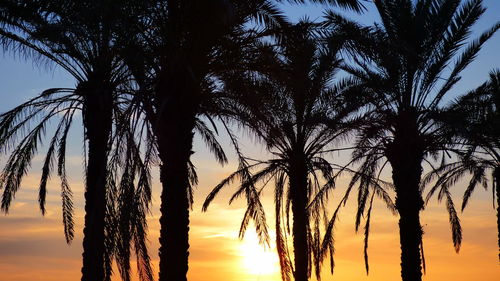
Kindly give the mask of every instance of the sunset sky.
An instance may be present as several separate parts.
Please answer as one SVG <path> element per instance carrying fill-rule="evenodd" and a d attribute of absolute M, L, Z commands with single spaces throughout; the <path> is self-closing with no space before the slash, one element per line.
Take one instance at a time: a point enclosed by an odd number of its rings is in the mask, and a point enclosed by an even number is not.
<path fill-rule="evenodd" d="M 8 214 L 0 214 L 0 281 L 33 281 L 80 280 L 83 217 L 82 134 L 81 120 L 76 120 L 72 131 L 67 163 L 71 187 L 74 193 L 76 226 L 74 242 L 68 246 L 65 241 L 62 225 L 60 187 L 57 176 L 50 181 L 47 203 L 47 214 L 43 217 L 38 209 L 37 196 L 44 150 L 35 159 L 29 173 L 25 178 Z M 207 213 L 201 213 L 201 205 L 205 197 L 218 182 L 236 169 L 237 164 L 227 137 L 221 134 L 221 141 L 230 156 L 230 163 L 223 167 L 219 166 L 199 139 L 195 141 L 193 161 L 197 168 L 200 183 L 195 192 L 195 204 L 191 214 L 190 237 L 190 254 L 188 280 L 193 281 L 215 280 L 242 281 L 280 281 L 278 259 L 272 242 L 271 249 L 265 250 L 259 246 L 253 229 L 249 230 L 244 240 L 238 240 L 238 229 L 245 209 L 244 200 L 238 200 L 229 207 L 228 200 L 235 188 L 227 188 L 212 204 Z M 486 191 L 478 188 L 466 210 L 460 214 L 464 237 L 460 254 L 455 253 L 445 206 L 433 199 L 422 213 L 421 222 L 424 228 L 424 245 L 427 270 L 424 281 L 440 281 L 444 280 L 467 281 L 471 280 L 500 281 L 495 212 L 492 205 L 491 188 Z M 329 264 L 325 262 L 322 280 L 349 281 L 353 280 L 390 281 L 400 280 L 399 239 L 397 219 L 379 203 L 374 207 L 369 245 L 370 275 L 366 276 L 363 259 L 363 234 L 354 232 L 355 204 L 353 199 L 343 210 L 335 232 L 336 250 L 334 275 L 329 274 Z M 10 53 L 0 55 L 0 113 L 5 111 L 48 88 L 55 87 L 72 87 L 75 83 L 62 70 L 45 65 L 40 67 Z M 485 46 L 476 60 L 463 74 L 463 79 L 452 92 L 458 94 L 474 88 L 486 80 L 489 71 L 500 66 L 500 34 L 496 34 Z M 160 186 L 158 180 L 157 167 L 154 167 L 154 187 L 152 211 L 149 217 L 149 244 L 155 270 L 158 270 L 159 202 Z M 500 19 L 500 0 L 484 0 L 488 10 L 476 27 L 474 37 Z M 306 15 L 311 19 L 320 19 L 323 10 L 321 6 L 287 6 L 285 11 L 290 18 L 297 19 Z M 263 148 L 242 134 L 244 150 L 250 157 L 265 159 Z M 345 14 L 365 24 L 370 24 L 378 20 L 372 5 L 368 5 L 369 12 L 361 16 L 350 13 Z M 264 200 L 269 226 L 274 225 L 272 194 L 272 189 L 268 187 Z M 465 182 L 454 186 L 454 197 L 456 204 L 460 204 Z M 331 206 L 335 206 L 343 191 L 341 181 L 339 189 L 332 193 Z M 347 155 L 335 155 L 330 158 L 339 157 L 343 159 Z M 0 161 L 3 165 L 6 156 L 2 155 Z M 120 280 L 117 273 L 114 280 Z"/>

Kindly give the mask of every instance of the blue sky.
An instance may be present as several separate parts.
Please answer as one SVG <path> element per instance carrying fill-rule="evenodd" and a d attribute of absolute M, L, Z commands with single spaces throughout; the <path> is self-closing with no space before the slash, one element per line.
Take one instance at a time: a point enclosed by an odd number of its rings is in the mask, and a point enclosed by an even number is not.
<path fill-rule="evenodd" d="M 0 112 L 7 110 L 33 96 L 40 92 L 41 90 L 53 87 L 70 87 L 74 86 L 74 81 L 62 70 L 54 66 L 44 64 L 40 65 L 36 65 L 28 59 L 8 53 L 3 53 L 0 56 L 0 97 L 2 101 L 0 104 Z M 474 63 L 469 66 L 463 73 L 463 77 L 461 82 L 455 90 L 461 92 L 474 87 L 482 83 L 486 78 L 489 71 L 496 67 L 500 67 L 500 34 L 496 34 L 485 46 Z M 294 20 L 306 16 L 312 19 L 320 19 L 326 6 L 309 4 L 309 5 L 288 5 L 283 5 L 285 14 Z M 500 1 L 496 0 L 485 0 L 484 4 L 487 8 L 486 12 L 475 27 L 473 36 L 493 25 L 495 22 L 500 20 Z M 365 13 L 359 15 L 352 12 L 339 11 L 347 16 L 364 24 L 370 24 L 378 20 L 373 4 L 369 0 L 366 5 L 368 9 Z"/>
<path fill-rule="evenodd" d="M 462 93 L 479 85 L 486 79 L 489 72 L 495 68 L 500 68 L 500 33 L 498 33 L 486 43 L 477 58 L 462 74 L 462 79 L 455 88 L 454 91 L 458 94 Z M 471 38 L 474 38 L 500 20 L 500 0 L 484 0 L 483 2 L 487 10 L 473 28 L 473 32 Z M 326 6 L 318 4 L 311 4 L 307 5 L 283 5 L 286 9 L 286 14 L 293 19 L 299 19 L 305 16 L 312 20 L 321 20 L 323 12 Z M 374 5 L 372 1 L 366 1 L 365 5 L 367 9 L 363 14 L 357 14 L 352 12 L 335 9 L 334 10 L 365 25 L 370 25 L 374 22 L 380 21 Z"/>

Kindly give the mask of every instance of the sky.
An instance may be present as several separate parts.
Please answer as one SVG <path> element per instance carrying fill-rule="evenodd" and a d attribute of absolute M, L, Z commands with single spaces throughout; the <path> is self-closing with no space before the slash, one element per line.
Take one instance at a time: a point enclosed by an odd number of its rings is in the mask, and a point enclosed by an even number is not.
<path fill-rule="evenodd" d="M 14 281 L 35 280 L 40 281 L 79 280 L 81 264 L 81 246 L 83 221 L 82 130 L 78 125 L 72 129 L 67 163 L 71 187 L 74 193 L 76 222 L 75 239 L 71 245 L 66 245 L 61 222 L 59 181 L 55 178 L 50 181 L 46 215 L 42 216 L 37 205 L 37 189 L 40 178 L 43 153 L 36 157 L 8 214 L 0 214 L 0 281 Z M 243 240 L 238 239 L 239 224 L 244 212 L 244 203 L 242 199 L 229 206 L 228 199 L 235 187 L 227 188 L 213 203 L 206 214 L 201 212 L 201 205 L 205 197 L 218 182 L 235 170 L 237 165 L 233 152 L 229 149 L 230 163 L 222 168 L 209 154 L 203 143 L 198 138 L 195 142 L 193 160 L 201 180 L 195 192 L 195 202 L 191 216 L 190 239 L 190 269 L 188 275 L 190 281 L 217 280 L 252 281 L 280 281 L 278 262 L 273 245 L 267 251 L 259 246 L 255 233 L 250 229 Z M 496 219 L 490 191 L 477 190 L 469 206 L 460 216 L 464 232 L 464 239 L 459 255 L 454 251 L 445 205 L 432 200 L 422 214 L 425 254 L 427 265 L 425 281 L 452 280 L 462 281 L 473 280 L 491 281 L 500 279 L 500 270 L 496 237 Z M 342 211 L 341 219 L 335 231 L 336 249 L 334 275 L 329 274 L 326 264 L 321 279 L 341 281 L 359 280 L 376 281 L 400 281 L 399 238 L 396 218 L 379 203 L 375 205 L 372 220 L 369 251 L 370 259 L 370 275 L 365 274 L 363 260 L 363 234 L 354 232 L 355 203 L 349 203 Z M 0 112 L 8 110 L 45 89 L 53 87 L 72 87 L 75 83 L 64 71 L 47 65 L 40 66 L 5 52 L 0 58 Z M 486 44 L 474 63 L 463 74 L 463 79 L 453 91 L 458 95 L 481 84 L 493 68 L 500 67 L 500 33 Z M 159 203 L 160 185 L 155 171 L 152 212 L 148 218 L 149 226 L 149 245 L 154 268 L 158 270 Z M 484 0 L 487 11 L 474 30 L 476 35 L 500 19 L 500 0 Z M 324 7 L 318 5 L 296 6 L 285 5 L 285 13 L 294 20 L 307 15 L 310 19 L 320 19 Z M 265 153 L 260 145 L 242 135 L 244 149 L 252 156 L 265 158 Z M 368 3 L 368 12 L 362 15 L 342 12 L 366 25 L 378 20 L 372 4 Z M 269 225 L 273 225 L 272 189 L 263 194 Z M 465 183 L 459 183 L 455 188 L 454 199 L 459 203 Z M 343 194 L 341 188 L 333 194 L 332 207 L 338 202 L 338 194 Z M 221 135 L 221 141 L 225 147 L 230 147 L 228 139 Z"/>

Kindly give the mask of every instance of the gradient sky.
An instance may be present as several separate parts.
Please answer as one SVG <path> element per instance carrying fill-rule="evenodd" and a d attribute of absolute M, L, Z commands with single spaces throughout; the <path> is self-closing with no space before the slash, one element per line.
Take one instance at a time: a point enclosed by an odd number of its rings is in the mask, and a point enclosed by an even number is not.
<path fill-rule="evenodd" d="M 0 215 L 0 281 L 42 280 L 46 281 L 67 280 L 79 280 L 81 263 L 81 237 L 83 217 L 82 129 L 76 125 L 72 131 L 67 163 L 75 200 L 76 230 L 75 240 L 70 246 L 66 245 L 61 222 L 59 181 L 55 179 L 50 182 L 47 203 L 47 214 L 43 217 L 37 207 L 37 194 L 43 154 L 36 157 L 29 174 L 24 180 L 8 215 Z M 195 203 L 191 217 L 189 280 L 280 281 L 277 259 L 272 247 L 266 252 L 259 246 L 254 232 L 250 230 L 243 241 L 238 240 L 239 223 L 244 213 L 244 203 L 242 199 L 228 207 L 227 200 L 233 189 L 229 188 L 215 200 L 207 213 L 201 213 L 201 203 L 210 190 L 222 179 L 237 168 L 231 151 L 230 163 L 223 167 L 218 166 L 200 141 L 196 140 L 194 149 L 196 153 L 193 160 L 198 170 L 200 182 L 195 195 Z M 500 279 L 500 269 L 496 239 L 496 216 L 492 207 L 490 191 L 477 190 L 469 207 L 461 216 L 464 239 L 459 255 L 454 252 L 445 206 L 433 200 L 423 213 L 422 218 L 425 233 L 424 240 L 427 273 L 423 279 L 428 281 L 449 280 L 463 281 L 474 280 L 495 281 Z M 341 219 L 335 233 L 337 251 L 335 257 L 336 266 L 334 276 L 328 273 L 328 265 L 324 269 L 323 280 L 348 281 L 352 280 L 393 281 L 400 280 L 399 242 L 397 219 L 381 205 L 377 204 L 374 208 L 370 241 L 370 276 L 365 275 L 363 260 L 363 235 L 354 231 L 355 204 L 350 202 L 342 212 Z M 39 67 L 24 59 L 5 53 L 0 59 L 0 112 L 7 110 L 50 87 L 70 87 L 75 84 L 62 70 L 46 65 Z M 454 93 L 462 93 L 482 83 L 491 69 L 500 66 L 500 33 L 487 43 L 475 62 L 464 72 L 463 79 L 455 89 Z M 155 172 L 153 208 L 149 220 L 149 243 L 156 270 L 158 259 L 157 255 L 159 228 L 158 224 L 160 187 Z M 488 11 L 474 29 L 478 32 L 484 30 L 500 19 L 500 0 L 485 0 Z M 306 15 L 312 19 L 320 19 L 324 7 L 310 5 L 306 6 L 285 6 L 287 15 L 295 20 Z M 366 24 L 370 24 L 378 19 L 370 3 L 369 11 L 361 16 L 350 13 L 344 13 Z M 256 157 L 264 157 L 265 153 L 259 145 L 244 139 L 245 151 Z M 264 196 L 269 225 L 273 225 L 271 188 Z M 456 186 L 455 200 L 459 203 L 464 186 L 462 182 Z M 331 205 L 336 204 L 341 189 L 335 192 Z M 226 137 L 220 136 L 225 147 L 230 147 Z"/>

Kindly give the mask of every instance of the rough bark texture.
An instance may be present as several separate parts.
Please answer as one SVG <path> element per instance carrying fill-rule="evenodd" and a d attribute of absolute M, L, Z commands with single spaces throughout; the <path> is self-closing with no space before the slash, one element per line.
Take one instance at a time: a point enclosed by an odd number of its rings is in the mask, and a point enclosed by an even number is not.
<path fill-rule="evenodd" d="M 308 281 L 309 266 L 309 262 L 308 233 L 308 217 L 307 206 L 308 202 L 307 179 L 307 169 L 303 160 L 297 159 L 291 166 L 291 172 L 289 176 L 290 185 L 290 189 L 292 193 L 293 234 L 294 260 L 294 277 L 295 281 Z"/>
<path fill-rule="evenodd" d="M 401 273 L 403 281 L 420 281 L 422 276 L 421 269 L 422 271 L 421 263 L 420 248 L 423 232 L 420 224 L 419 215 L 423 202 L 419 193 L 412 190 L 407 191 L 401 191 L 397 192 L 397 197 L 396 204 L 400 217 L 399 223 L 401 251 Z M 414 189 L 415 186 L 418 187 L 417 183 L 408 181 L 404 183 L 406 176 L 412 172 L 404 169 L 400 169 L 404 171 L 398 171 L 393 174 L 394 182 L 402 182 L 409 187 L 414 186 L 409 189 Z M 399 177 L 399 181 L 395 179 Z"/>
<path fill-rule="evenodd" d="M 165 25 L 165 43 L 160 60 L 161 70 L 156 88 L 154 104 L 155 116 L 153 125 L 158 142 L 159 156 L 162 163 L 160 174 L 162 185 L 162 196 L 160 224 L 160 248 L 159 252 L 160 264 L 159 281 L 185 281 L 188 268 L 189 244 L 188 240 L 190 199 L 188 198 L 189 178 L 188 162 L 192 152 L 193 130 L 195 126 L 195 121 L 200 111 L 203 80 L 209 72 L 210 56 L 216 43 L 229 29 L 227 11 L 226 7 L 231 1 L 189 1 L 167 0 L 168 14 Z"/>
<path fill-rule="evenodd" d="M 86 136 L 88 143 L 88 156 L 85 197 L 85 223 L 83 231 L 83 254 L 82 281 L 98 281 L 105 280 L 106 275 L 104 265 L 105 243 L 105 221 L 106 199 L 106 184 L 108 147 L 108 143 L 112 127 L 112 92 L 101 86 L 96 89 L 88 84 L 83 84 L 77 89 L 84 92 L 84 103 L 82 112 Z"/>
<path fill-rule="evenodd" d="M 160 239 L 160 247 L 159 251 L 160 263 L 160 276 L 159 280 L 180 281 L 187 280 L 186 276 L 188 269 L 189 243 L 188 239 L 189 231 L 189 202 L 188 195 L 189 177 L 187 165 L 191 151 L 192 134 L 189 130 L 182 138 L 185 142 L 175 138 L 170 141 L 171 147 L 167 147 L 164 151 L 160 153 L 162 160 L 162 164 L 160 172 L 160 177 L 163 188 L 161 196 Z M 173 145 L 174 141 L 179 141 Z"/>
<path fill-rule="evenodd" d="M 187 161 L 189 157 L 191 149 L 191 142 L 180 144 L 174 148 L 181 148 L 177 151 L 173 148 L 167 150 L 163 162 L 160 173 L 160 176 L 163 187 L 161 196 L 160 239 L 160 247 L 159 251 L 160 263 L 160 280 L 179 281 L 187 280 L 186 276 L 188 269 L 189 243 L 188 239 L 189 231 L 189 221 L 188 178 Z M 185 136 L 185 138 L 192 138 L 192 136 Z"/>
<path fill-rule="evenodd" d="M 393 169 L 392 176 L 396 191 L 396 207 L 400 217 L 399 223 L 400 235 L 401 257 L 401 275 L 403 281 L 421 281 L 422 277 L 421 254 L 420 247 L 423 233 L 419 217 L 420 212 L 423 208 L 423 200 L 419 189 L 422 170 L 421 164 L 423 160 L 423 152 L 420 139 L 416 125 L 416 119 L 410 113 L 400 116 L 400 123 L 396 127 L 394 140 L 388 147 L 386 153 Z"/>
<path fill-rule="evenodd" d="M 162 184 L 160 228 L 160 247 L 159 252 L 160 264 L 159 281 L 183 281 L 187 280 L 189 248 L 189 214 L 190 210 L 189 191 L 189 172 L 188 163 L 192 153 L 193 131 L 199 105 L 196 83 L 191 80 L 191 76 L 187 69 L 181 72 L 182 66 L 167 73 L 164 84 L 160 84 L 157 90 L 159 103 L 157 107 L 161 112 L 156 127 L 158 140 L 159 154 L 162 164 L 160 172 L 160 179 Z"/>
<path fill-rule="evenodd" d="M 496 197 L 497 209 L 497 228 L 498 240 L 499 260 L 500 262 L 500 167 L 497 167 L 494 172 L 495 180 L 494 178 L 495 183 L 494 185 Z"/>

